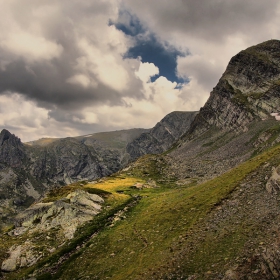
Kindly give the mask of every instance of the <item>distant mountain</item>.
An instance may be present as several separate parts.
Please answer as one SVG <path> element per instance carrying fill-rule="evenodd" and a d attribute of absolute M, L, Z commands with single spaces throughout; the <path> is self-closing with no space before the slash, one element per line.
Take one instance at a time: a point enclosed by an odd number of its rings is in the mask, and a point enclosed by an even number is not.
<path fill-rule="evenodd" d="M 3 129 L 0 135 L 0 205 L 2 224 L 15 223 L 13 228 L 2 227 L 1 243 L 0 256 L 2 275 L 5 279 L 90 279 L 206 279 L 210 280 L 265 279 L 280 279 L 279 231 L 280 217 L 280 124 L 271 113 L 278 113 L 280 105 L 280 40 L 271 40 L 242 51 L 232 58 L 225 72 L 212 92 L 204 107 L 198 112 L 172 112 L 149 131 L 138 130 L 96 134 L 64 139 L 42 139 L 24 146 L 16 136 Z M 94 182 L 78 181 L 84 179 L 93 180 L 120 169 L 117 173 Z M 46 189 L 52 185 L 61 186 L 45 194 Z M 14 221 L 10 218 L 21 211 Z M 62 185 L 68 182 L 76 182 L 66 186 Z"/>
<path fill-rule="evenodd" d="M 148 132 L 143 133 L 138 137 L 132 141 L 128 144 L 126 150 L 130 155 L 133 160 L 143 155 L 148 154 L 158 154 L 166 151 L 183 135 L 189 130 L 190 126 L 198 112 L 184 112 L 176 111 L 171 113 L 166 116 L 153 128 Z"/>
<path fill-rule="evenodd" d="M 4 129 L 0 134 L 0 204 L 3 205 L 2 210 L 2 223 L 7 219 L 4 217 L 11 217 L 37 200 L 47 191 L 53 187 L 58 187 L 78 181 L 84 180 L 89 181 L 93 181 L 116 172 L 125 167 L 128 163 L 144 154 L 153 153 L 161 153 L 171 147 L 188 129 L 191 122 L 196 114 L 195 112 L 173 112 L 168 115 L 152 129 L 134 129 L 90 134 L 82 136 L 63 138 L 45 138 L 23 144 L 16 136 Z"/>
<path fill-rule="evenodd" d="M 75 137 L 49 139 L 41 139 L 36 141 L 28 142 L 26 147 L 32 158 L 29 169 L 36 178 L 47 184 L 52 184 L 57 183 L 62 185 L 66 183 L 70 183 L 79 180 L 94 180 L 117 171 L 121 168 L 126 165 L 129 159 L 125 149 L 127 144 L 144 132 L 149 131 L 146 129 L 132 129 L 127 130 L 99 133 Z"/>

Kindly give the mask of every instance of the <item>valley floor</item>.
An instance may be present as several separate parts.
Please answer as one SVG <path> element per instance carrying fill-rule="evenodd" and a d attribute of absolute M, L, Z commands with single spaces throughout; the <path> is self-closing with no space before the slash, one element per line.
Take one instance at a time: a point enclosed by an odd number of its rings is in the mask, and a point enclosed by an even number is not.
<path fill-rule="evenodd" d="M 99 189 L 112 194 L 105 198 L 104 210 L 91 221 L 77 231 L 74 239 L 64 244 L 52 253 L 46 254 L 33 266 L 2 275 L 3 279 L 73 279 L 221 279 L 278 279 L 280 272 L 279 236 L 280 212 L 278 188 L 273 173 L 280 164 L 280 146 L 278 145 L 250 159 L 220 176 L 200 184 L 193 183 L 181 186 L 169 178 L 165 183 L 158 183 L 163 175 L 165 161 L 157 156 L 146 156 L 138 160 L 131 168 L 104 179 L 94 184 L 88 183 L 82 186 L 73 184 L 71 188 Z M 33 239 L 43 244 L 47 233 L 42 233 L 35 236 L 23 235 L 19 237 L 11 237 L 6 234 L 1 235 L 0 257 L 3 261 L 8 248 L 13 244 Z M 57 192 L 57 198 L 66 194 Z M 57 246 L 53 240 L 53 247 Z"/>

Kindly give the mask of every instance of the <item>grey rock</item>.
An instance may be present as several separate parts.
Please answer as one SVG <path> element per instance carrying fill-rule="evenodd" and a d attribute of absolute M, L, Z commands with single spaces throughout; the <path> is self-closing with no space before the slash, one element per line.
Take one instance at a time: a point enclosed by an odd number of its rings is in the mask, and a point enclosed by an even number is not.
<path fill-rule="evenodd" d="M 10 256 L 9 257 L 9 258 L 3 261 L 1 268 L 2 271 L 9 272 L 15 271 L 17 267 L 19 259 L 21 255 L 21 245 L 20 245 L 15 248 L 11 247 L 9 251 Z"/>
<path fill-rule="evenodd" d="M 238 276 L 236 272 L 230 269 L 226 271 L 225 275 L 222 280 L 237 280 L 239 279 Z"/>
<path fill-rule="evenodd" d="M 19 235 L 27 231 L 33 232 L 37 231 L 46 232 L 52 228 L 61 228 L 66 239 L 72 239 L 77 228 L 79 226 L 88 221 L 92 220 L 94 216 L 100 212 L 102 208 L 101 205 L 105 201 L 97 195 L 88 193 L 88 192 L 81 190 L 77 190 L 72 192 L 65 198 L 53 202 L 43 203 L 36 203 L 21 213 L 16 218 L 16 228 L 11 232 L 15 235 Z"/>
<path fill-rule="evenodd" d="M 143 133 L 137 138 L 128 144 L 126 149 L 132 160 L 134 160 L 143 155 L 148 154 L 158 154 L 168 150 L 178 139 L 188 131 L 192 122 L 197 114 L 197 112 L 182 112 L 176 111 L 171 113 L 166 116 L 153 128 L 148 132 Z"/>
<path fill-rule="evenodd" d="M 280 166 L 276 167 L 278 168 L 272 168 L 272 174 L 270 178 L 268 180 L 266 184 L 266 190 L 271 194 L 277 194 L 280 190 Z"/>
<path fill-rule="evenodd" d="M 12 134 L 7 130 L 3 129 L 0 134 L 0 162 L 8 165 L 11 167 L 19 167 L 23 164 L 26 157 L 24 145 L 22 143 L 19 138 Z"/>
<path fill-rule="evenodd" d="M 200 111 L 191 126 L 189 133 L 189 137 L 194 137 L 209 129 L 210 126 L 214 125 L 222 129 L 229 130 L 235 130 L 240 132 L 248 130 L 248 124 L 254 120 L 261 120 L 269 118 L 271 113 L 278 112 L 280 105 L 279 93 L 280 89 L 279 79 L 280 79 L 280 40 L 270 40 L 242 51 L 231 59 L 225 72 L 211 93 L 209 99 Z"/>
<path fill-rule="evenodd" d="M 9 250 L 9 258 L 5 259 L 2 263 L 1 270 L 7 272 L 11 272 L 16 270 L 20 267 L 32 266 L 33 265 L 42 257 L 42 253 L 41 252 L 36 250 L 36 248 L 31 242 L 27 241 L 24 244 L 16 246 L 16 245 L 12 246 Z"/>

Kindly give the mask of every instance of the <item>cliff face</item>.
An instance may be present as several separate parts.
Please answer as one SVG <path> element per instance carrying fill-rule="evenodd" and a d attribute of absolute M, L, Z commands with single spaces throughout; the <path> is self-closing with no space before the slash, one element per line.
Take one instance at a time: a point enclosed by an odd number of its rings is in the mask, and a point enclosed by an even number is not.
<path fill-rule="evenodd" d="M 78 141 L 74 139 L 62 139 L 46 147 L 42 148 L 30 149 L 32 157 L 32 161 L 30 163 L 30 171 L 33 176 L 46 183 L 57 183 L 59 184 L 70 183 L 79 179 L 94 179 L 103 175 L 102 169 L 96 154 Z"/>
<path fill-rule="evenodd" d="M 95 180 L 99 178 L 116 172 L 126 166 L 128 162 L 146 154 L 159 154 L 168 150 L 181 138 L 183 139 L 180 147 L 171 154 L 177 163 L 174 165 L 177 173 L 182 169 L 176 167 L 180 160 L 183 166 L 190 166 L 184 162 L 191 159 L 185 156 L 191 153 L 196 159 L 196 151 L 209 146 L 214 140 L 210 143 L 207 139 L 203 139 L 201 147 L 196 143 L 182 144 L 187 139 L 193 139 L 214 127 L 222 132 L 230 131 L 239 132 L 248 130 L 248 124 L 255 120 L 259 121 L 269 118 L 271 113 L 280 111 L 280 40 L 271 40 L 244 50 L 232 58 L 225 72 L 214 89 L 205 105 L 199 112 L 173 112 L 169 114 L 158 123 L 151 130 L 139 129 L 101 133 L 77 137 L 61 139 L 43 139 L 24 144 L 15 136 L 6 130 L 2 131 L 0 135 L 0 191 L 1 197 L 8 199 L 16 198 L 14 203 L 20 205 L 32 202 L 41 195 L 48 186 L 68 184 L 80 180 Z M 220 157 L 215 155 L 215 159 Z M 228 151 L 232 150 L 231 146 Z M 16 187 L 17 191 L 13 191 Z"/>
<path fill-rule="evenodd" d="M 280 110 L 280 101 L 279 97 L 280 91 L 280 41 L 276 40 L 271 40 L 261 44 L 251 47 L 239 53 L 231 59 L 225 72 L 214 89 L 205 105 L 200 111 L 195 120 L 191 125 L 190 134 L 194 137 L 213 125 L 226 130 L 231 130 L 246 131 L 248 123 L 256 119 L 259 120 L 266 119 L 273 112 Z"/>
<path fill-rule="evenodd" d="M 42 279 L 57 278 L 61 279 L 78 278 L 88 279 L 112 277 L 126 279 L 279 279 L 280 272 L 279 235 L 280 213 L 280 122 L 269 114 L 279 112 L 280 43 L 274 39 L 241 52 L 233 57 L 206 104 L 199 112 L 172 112 L 149 131 L 118 132 L 97 134 L 65 139 L 43 140 L 26 147 L 6 131 L 1 133 L 0 194 L 0 218 L 7 217 L 5 210 L 19 212 L 22 203 L 29 204 L 28 197 L 34 200 L 40 195 L 40 184 L 35 188 L 36 183 L 56 184 L 85 179 L 93 180 L 122 168 L 129 160 L 148 153 L 160 153 L 174 147 L 164 154 L 142 157 L 114 175 L 96 182 L 79 182 L 51 191 L 43 202 L 35 204 L 16 217 L 16 228 L 1 236 L 0 257 L 3 273 L 10 271 L 11 279 L 20 279 L 24 273 L 30 277 L 30 268 L 24 269 L 40 260 L 31 276 Z M 102 215 L 92 219 L 98 212 Z M 102 208 L 103 198 L 106 206 Z M 9 208 L 12 203 L 15 207 Z"/>
<path fill-rule="evenodd" d="M 174 112 L 169 114 L 154 127 L 150 130 L 144 129 L 135 129 L 111 132 L 93 134 L 84 136 L 60 139 L 43 139 L 27 143 L 29 145 L 23 145 L 19 139 L 5 130 L 2 131 L 0 138 L 2 144 L 0 152 L 0 161 L 10 167 L 16 167 L 23 170 L 31 176 L 34 180 L 47 185 L 61 185 L 70 183 L 81 180 L 94 180 L 111 174 L 121 169 L 130 161 L 135 159 L 144 154 L 153 153 L 160 153 L 165 151 L 173 145 L 188 129 L 197 112 Z"/>
<path fill-rule="evenodd" d="M 149 130 L 143 129 L 135 129 L 124 131 L 109 132 L 70 138 L 60 139 L 43 139 L 26 144 L 22 143 L 19 138 L 4 129 L 0 134 L 0 210 L 1 214 L 0 221 L 0 228 L 7 223 L 17 214 L 40 198 L 50 187 L 63 185 L 78 181 L 85 180 L 92 181 L 113 173 L 121 169 L 129 161 L 129 156 L 125 150 L 127 143 L 137 137 L 142 133 Z"/>
<path fill-rule="evenodd" d="M 19 138 L 12 134 L 7 130 L 3 129 L 0 134 L 0 162 L 8 165 L 12 167 L 16 167 L 20 166 L 23 162 L 25 158 L 25 151 L 24 146 L 21 142 Z"/>
<path fill-rule="evenodd" d="M 172 112 L 166 116 L 153 128 L 148 132 L 142 134 L 137 138 L 133 141 L 127 145 L 127 151 L 133 160 L 145 154 L 158 154 L 163 152 L 167 150 L 183 135 L 188 131 L 192 122 L 197 114 L 197 112 Z"/>
<path fill-rule="evenodd" d="M 3 222 L 9 222 L 9 219 L 15 214 L 28 206 L 40 197 L 43 192 L 44 186 L 30 175 L 29 171 L 26 171 L 28 160 L 28 153 L 25 147 L 19 139 L 8 131 L 4 129 L 0 134 L 0 211 L 1 215 L 0 220 L 0 228 Z"/>

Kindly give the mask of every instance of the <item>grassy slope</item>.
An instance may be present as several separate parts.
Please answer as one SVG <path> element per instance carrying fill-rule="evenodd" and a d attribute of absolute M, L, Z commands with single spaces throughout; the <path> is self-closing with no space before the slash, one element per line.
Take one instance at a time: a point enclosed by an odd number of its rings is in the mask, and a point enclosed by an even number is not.
<path fill-rule="evenodd" d="M 86 241 L 93 234 L 101 230 L 109 224 L 114 214 L 121 210 L 134 200 L 129 195 L 123 194 L 117 192 L 118 188 L 122 188 L 130 186 L 137 182 L 141 182 L 141 179 L 135 178 L 115 178 L 114 183 L 110 180 L 106 180 L 94 185 L 90 184 L 84 185 L 84 182 L 75 183 L 65 187 L 56 189 L 47 194 L 47 196 L 42 202 L 48 202 L 57 200 L 67 196 L 67 194 L 77 189 L 83 189 L 91 193 L 94 193 L 102 196 L 105 200 L 105 205 L 103 205 L 104 210 L 94 218 L 92 222 L 87 223 L 84 227 L 78 229 L 74 239 L 68 242 L 63 247 L 59 245 L 58 240 L 52 240 L 52 246 L 56 247 L 59 246 L 58 248 L 54 253 L 45 252 L 46 258 L 42 259 L 34 266 L 26 269 L 22 269 L 12 273 L 5 274 L 5 279 L 21 279 L 34 272 L 34 270 L 39 270 L 47 264 L 51 267 L 62 257 L 67 254 L 72 254 L 76 247 Z M 47 233 L 41 233 L 30 235 L 27 233 L 18 237 L 11 237 L 4 234 L 0 236 L 1 243 L 0 246 L 0 259 L 1 263 L 7 256 L 6 253 L 9 247 L 15 244 L 17 245 L 23 243 L 27 240 L 32 240 L 38 247 L 44 247 L 44 243 L 49 241 L 45 239 Z M 48 275 L 46 279 L 50 279 Z M 49 232 L 47 235 L 52 235 Z"/>
<path fill-rule="evenodd" d="M 91 279 L 161 279 L 160 275 L 168 275 L 168 270 L 174 270 L 174 265 L 181 267 L 186 275 L 207 271 L 215 263 L 221 271 L 226 263 L 239 255 L 248 238 L 241 233 L 245 224 L 235 227 L 233 234 L 220 233 L 218 242 L 213 242 L 216 236 L 210 235 L 199 243 L 196 248 L 188 257 L 188 261 L 180 259 L 178 252 L 185 247 L 192 246 L 192 242 L 197 242 L 195 234 L 197 225 L 202 224 L 205 219 L 243 182 L 246 177 L 265 163 L 277 157 L 280 151 L 280 146 L 278 145 L 231 170 L 219 177 L 199 185 L 175 186 L 171 180 L 165 182 L 160 188 L 137 190 L 130 187 L 137 182 L 143 182 L 148 178 L 163 182 L 164 176 L 163 172 L 165 163 L 159 157 L 151 156 L 146 156 L 138 160 L 132 169 L 117 174 L 101 181 L 97 184 L 92 184 L 77 183 L 50 193 L 46 201 L 51 201 L 65 196 L 71 191 L 77 188 L 84 188 L 90 192 L 103 194 L 107 198 L 104 212 L 78 231 L 75 239 L 33 267 L 6 275 L 5 279 L 21 279 L 35 270 L 43 276 L 36 279 L 83 279 L 87 277 Z M 142 199 L 135 206 L 125 213 L 125 218 L 117 222 L 114 226 L 110 226 L 108 218 L 113 217 L 116 212 L 128 205 L 132 198 L 140 195 Z M 76 251 L 59 269 L 51 269 L 52 276 L 41 267 L 47 264 L 52 267 L 60 257 L 72 251 Z M 4 253 L 9 245 L 17 242 L 16 238 L 1 235 L 0 259 L 4 259 Z M 75 248 L 83 242 L 87 245 L 77 251 Z M 100 233 L 93 238 L 89 237 L 96 231 Z M 249 232 L 255 230 L 246 225 Z M 23 240 L 29 236 L 22 236 Z"/>
<path fill-rule="evenodd" d="M 110 191 L 127 189 L 130 194 L 140 194 L 142 198 L 138 205 L 127 214 L 127 218 L 119 222 L 113 227 L 107 227 L 96 237 L 90 241 L 77 257 L 65 264 L 59 274 L 59 279 L 82 279 L 88 276 L 91 279 L 139 279 L 160 279 L 155 275 L 160 275 L 169 269 L 161 265 L 168 262 L 175 256 L 174 251 L 185 243 L 191 242 L 185 236 L 190 235 L 194 227 L 206 217 L 208 213 L 230 194 L 244 178 L 261 165 L 280 153 L 280 147 L 278 146 L 244 163 L 221 176 L 205 183 L 195 186 L 176 188 L 170 188 L 166 186 L 156 189 L 147 189 L 138 191 L 127 188 L 130 184 L 124 185 L 119 182 L 120 178 L 111 179 L 106 183 L 94 186 Z M 207 241 L 201 243 L 201 250 L 193 254 L 193 261 L 184 269 L 190 274 L 207 269 L 211 263 L 217 262 L 217 258 L 224 261 L 236 257 L 247 240 L 236 227 L 236 234 L 221 239 L 219 243 Z M 131 180 L 130 175 L 122 174 L 124 181 Z M 228 250 L 230 244 L 234 244 L 234 250 Z M 223 266 L 225 262 L 221 261 L 218 265 Z M 150 172 L 151 176 L 158 176 Z"/>

